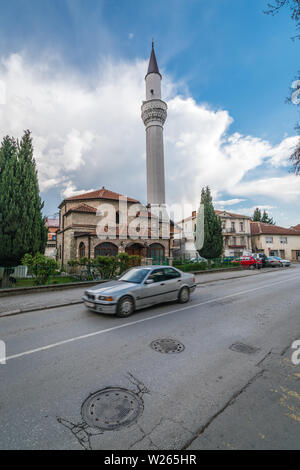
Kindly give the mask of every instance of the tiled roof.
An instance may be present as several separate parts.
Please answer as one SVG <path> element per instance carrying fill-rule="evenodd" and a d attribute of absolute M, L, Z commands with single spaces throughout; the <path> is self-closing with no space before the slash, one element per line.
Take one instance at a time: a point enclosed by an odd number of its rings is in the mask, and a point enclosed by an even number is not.
<path fill-rule="evenodd" d="M 264 223 L 260 222 L 251 222 L 251 234 L 254 235 L 264 234 L 269 235 L 296 235 L 300 236 L 300 230 L 298 231 L 294 229 L 290 229 L 282 227 Z"/>
<path fill-rule="evenodd" d="M 251 217 L 249 216 L 238 214 L 233 213 L 223 210 L 215 210 L 215 213 L 218 215 L 220 215 L 224 213 L 225 214 L 230 216 L 231 217 L 238 218 L 251 219 Z"/>
<path fill-rule="evenodd" d="M 231 217 L 247 219 L 250 219 L 251 221 L 251 218 L 252 217 L 243 215 L 231 213 L 227 211 L 215 210 L 216 215 L 220 215 L 224 213 Z M 185 223 L 191 220 L 194 220 L 197 216 L 197 211 L 193 211 L 192 214 L 193 215 L 188 217 L 184 219 L 183 219 L 179 222 L 176 223 Z"/>
<path fill-rule="evenodd" d="M 300 224 L 297 225 L 291 228 L 294 230 L 300 231 Z"/>
<path fill-rule="evenodd" d="M 88 205 L 84 203 L 72 208 L 70 208 L 68 212 L 77 212 L 92 213 L 96 213 L 97 211 L 97 209 Z"/>
<path fill-rule="evenodd" d="M 65 199 L 63 202 L 68 201 L 80 200 L 98 199 L 102 199 L 119 200 L 120 197 L 125 197 L 120 194 L 109 190 L 104 188 L 94 191 L 70 197 Z M 127 198 L 128 201 L 131 202 L 139 203 L 139 201 L 135 199 L 128 197 Z"/>

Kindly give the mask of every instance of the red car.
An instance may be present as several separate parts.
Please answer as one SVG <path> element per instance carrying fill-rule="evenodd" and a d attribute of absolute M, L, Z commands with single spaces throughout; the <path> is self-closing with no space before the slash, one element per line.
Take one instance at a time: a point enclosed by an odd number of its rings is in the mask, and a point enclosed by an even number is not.
<path fill-rule="evenodd" d="M 237 263 L 238 262 L 241 266 L 248 267 L 250 268 L 248 269 L 255 269 L 253 268 L 260 269 L 262 268 L 262 263 L 261 259 L 257 259 L 252 256 L 242 256 L 242 257 L 232 261 L 233 263 Z"/>

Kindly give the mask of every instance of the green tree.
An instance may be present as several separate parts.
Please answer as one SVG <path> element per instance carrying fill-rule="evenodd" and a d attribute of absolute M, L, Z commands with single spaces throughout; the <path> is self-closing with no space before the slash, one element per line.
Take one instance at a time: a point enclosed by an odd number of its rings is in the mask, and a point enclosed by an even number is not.
<path fill-rule="evenodd" d="M 262 217 L 261 210 L 258 208 L 256 208 L 253 215 L 252 219 L 253 221 L 257 221 L 260 222 Z"/>
<path fill-rule="evenodd" d="M 260 209 L 258 208 L 256 208 L 252 217 L 252 220 L 256 222 L 261 222 L 273 225 L 275 225 L 275 223 L 272 217 L 270 217 L 266 211 L 265 209 L 263 212 L 263 214 L 262 214 Z"/>
<path fill-rule="evenodd" d="M 217 258 L 220 257 L 223 251 L 223 238 L 222 231 L 221 220 L 216 214 L 213 205 L 210 189 L 207 185 L 207 187 L 202 189 L 201 194 L 201 203 L 204 204 L 204 244 L 201 250 L 199 250 L 199 255 L 209 260 L 213 258 Z"/>
<path fill-rule="evenodd" d="M 265 210 L 264 210 L 261 220 L 261 222 L 267 223 L 268 224 L 275 225 L 275 223 L 272 217 L 271 218 Z"/>
<path fill-rule="evenodd" d="M 40 252 L 44 252 L 47 239 L 47 230 L 42 213 L 43 204 L 40 199 L 37 172 L 33 152 L 32 139 L 29 131 L 26 130 L 20 142 L 8 136 L 4 138 L 0 148 L 0 266 L 8 267 L 17 266 L 26 252 L 34 255 Z M 9 269 L 6 269 L 2 281 L 2 285 L 6 283 L 9 275 Z"/>

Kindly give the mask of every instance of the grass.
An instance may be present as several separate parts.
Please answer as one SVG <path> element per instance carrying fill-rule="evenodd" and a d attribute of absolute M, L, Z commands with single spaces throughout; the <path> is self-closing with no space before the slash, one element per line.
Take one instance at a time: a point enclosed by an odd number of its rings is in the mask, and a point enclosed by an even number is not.
<path fill-rule="evenodd" d="M 71 276 L 55 276 L 57 277 L 52 277 L 46 285 L 53 285 L 69 283 L 78 281 L 79 280 Z M 17 279 L 17 283 L 13 286 L 17 288 L 20 287 L 31 287 L 36 285 L 34 282 L 34 278 L 25 278 L 21 279 Z"/>

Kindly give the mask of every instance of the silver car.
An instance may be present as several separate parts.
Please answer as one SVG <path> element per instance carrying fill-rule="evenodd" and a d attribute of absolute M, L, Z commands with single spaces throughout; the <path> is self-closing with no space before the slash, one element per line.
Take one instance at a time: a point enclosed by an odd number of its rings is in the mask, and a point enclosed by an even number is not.
<path fill-rule="evenodd" d="M 190 293 L 194 291 L 196 287 L 194 274 L 185 273 L 171 266 L 158 266 L 134 267 L 123 274 L 115 280 L 102 283 L 85 291 L 83 299 L 85 306 L 96 312 L 116 315 L 120 317 L 127 317 L 137 310 L 151 306 L 159 303 L 176 300 L 181 303 L 185 303 L 189 301 Z"/>
<path fill-rule="evenodd" d="M 289 260 L 283 259 L 279 257 L 275 256 L 273 257 L 278 260 L 279 260 L 281 266 L 285 267 L 289 267 L 291 265 L 291 261 Z"/>

